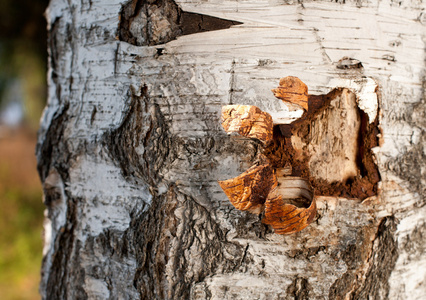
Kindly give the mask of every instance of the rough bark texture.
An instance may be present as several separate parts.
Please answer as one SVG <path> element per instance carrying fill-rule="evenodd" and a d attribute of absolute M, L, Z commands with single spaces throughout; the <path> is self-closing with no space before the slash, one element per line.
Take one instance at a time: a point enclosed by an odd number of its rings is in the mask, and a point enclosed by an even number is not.
<path fill-rule="evenodd" d="M 98 1 L 52 0 L 47 11 L 50 38 L 49 99 L 41 124 L 37 149 L 39 174 L 44 184 L 46 211 L 44 256 L 40 289 L 43 299 L 420 299 L 426 294 L 425 223 L 426 206 L 425 157 L 425 5 L 416 1 L 293 1 L 267 0 L 229 1 L 220 0 Z M 315 221 L 302 231 L 288 236 L 277 235 L 255 215 L 235 210 L 216 181 L 236 177 L 266 157 L 285 168 L 283 140 L 291 144 L 290 162 L 294 163 L 297 153 L 304 164 L 292 169 L 312 182 L 318 211 Z M 230 104 L 255 105 L 282 123 L 273 132 L 282 138 L 275 148 L 264 149 L 261 142 L 242 137 L 228 136 L 221 127 L 221 107 Z M 330 98 L 323 110 L 314 116 L 289 108 L 271 92 L 284 76 L 297 76 L 309 87 L 309 105 L 320 99 Z M 333 151 L 339 152 L 338 162 L 350 157 L 345 173 L 320 172 L 333 162 Z M 178 15 L 186 12 L 197 20 L 197 29 L 185 29 Z M 366 93 L 367 88 L 358 82 L 375 82 L 377 89 Z M 336 110 L 336 102 L 349 100 L 343 110 Z M 347 134 L 335 133 L 339 125 L 346 126 Z M 329 128 L 307 133 L 306 128 Z M 355 123 L 345 124 L 348 113 Z M 293 127 L 285 124 L 302 117 Z M 165 27 L 174 34 L 163 36 Z"/>

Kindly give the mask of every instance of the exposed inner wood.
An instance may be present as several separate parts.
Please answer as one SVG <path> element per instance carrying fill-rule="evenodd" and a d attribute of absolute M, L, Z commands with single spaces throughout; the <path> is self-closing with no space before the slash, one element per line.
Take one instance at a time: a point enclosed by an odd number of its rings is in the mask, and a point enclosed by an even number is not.
<path fill-rule="evenodd" d="M 350 198 L 364 199 L 377 194 L 377 184 L 380 178 L 371 149 L 378 145 L 378 138 L 377 119 L 369 125 L 367 115 L 357 107 L 355 94 L 347 89 L 337 89 L 324 96 L 309 96 L 309 109 L 302 118 L 288 125 L 275 126 L 273 141 L 265 151 L 265 154 L 271 162 L 272 166 L 276 168 L 283 168 L 286 164 L 291 163 L 293 176 L 300 176 L 309 180 L 314 188 L 316 195 L 339 196 Z"/>
<path fill-rule="evenodd" d="M 357 105 L 355 94 L 344 88 L 341 93 L 331 100 L 328 106 L 316 115 L 309 126 L 303 126 L 299 129 L 295 131 L 291 138 L 291 143 L 296 151 L 295 156 L 296 160 L 303 160 L 305 155 L 309 155 L 309 165 L 310 175 L 315 178 L 321 179 L 330 182 L 346 182 L 358 176 L 359 172 L 357 161 L 359 145 L 358 137 L 361 123 L 361 119 Z"/>

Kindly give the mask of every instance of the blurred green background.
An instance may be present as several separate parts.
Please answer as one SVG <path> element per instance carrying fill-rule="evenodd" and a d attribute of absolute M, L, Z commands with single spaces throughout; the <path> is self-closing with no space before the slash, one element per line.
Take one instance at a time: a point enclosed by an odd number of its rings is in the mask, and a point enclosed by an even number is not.
<path fill-rule="evenodd" d="M 49 0 L 0 0 L 0 7 L 0 299 L 40 299 L 38 292 L 42 254 L 42 234 L 43 210 L 41 185 L 36 171 L 35 148 L 37 127 L 46 99 L 46 67 L 47 63 L 46 38 L 46 22 L 43 15 Z"/>

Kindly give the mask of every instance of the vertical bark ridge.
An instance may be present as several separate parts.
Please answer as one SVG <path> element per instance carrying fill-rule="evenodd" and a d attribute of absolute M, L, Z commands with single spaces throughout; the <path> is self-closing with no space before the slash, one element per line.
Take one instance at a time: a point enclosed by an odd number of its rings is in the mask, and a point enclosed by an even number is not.
<path fill-rule="evenodd" d="M 348 296 L 352 299 L 388 299 L 389 289 L 389 279 L 398 257 L 398 244 L 395 237 L 396 225 L 395 218 L 393 216 L 382 219 L 377 228 L 374 239 L 370 242 L 366 239 L 367 243 L 356 243 L 352 245 L 343 252 L 343 259 L 348 263 L 348 271 L 339 279 L 334 283 L 330 289 L 329 296 L 330 299 L 347 299 Z"/>
<path fill-rule="evenodd" d="M 103 143 L 109 150 L 109 154 L 120 167 L 127 180 L 148 183 L 153 197 L 151 206 L 132 221 L 125 238 L 135 253 L 138 264 L 133 286 L 139 291 L 141 299 L 185 299 L 189 297 L 192 286 L 209 275 L 217 272 L 226 273 L 241 267 L 241 256 L 246 263 L 251 255 L 244 253 L 244 247 L 237 243 L 227 242 L 226 232 L 217 222 L 209 206 L 203 206 L 201 200 L 182 191 L 186 183 L 173 182 L 161 175 L 166 173 L 176 159 L 192 160 L 201 155 L 217 151 L 232 151 L 217 138 L 208 138 L 204 141 L 196 142 L 172 136 L 156 101 L 148 96 L 146 88 L 142 88 L 139 95 L 134 91 L 129 93 L 130 102 L 129 109 L 120 127 L 104 136 Z M 222 147 L 216 148 L 215 143 Z"/>
<path fill-rule="evenodd" d="M 210 274 L 231 272 L 240 266 L 239 261 L 244 255 L 244 246 L 226 241 L 225 233 L 213 219 L 208 211 L 191 198 L 179 192 L 175 187 L 171 187 L 167 193 L 155 198 L 150 209 L 132 222 L 130 232 L 135 244 L 138 266 L 134 284 L 140 294 L 141 299 L 189 299 L 192 286 Z M 244 260 L 249 261 L 250 257 L 246 255 Z"/>

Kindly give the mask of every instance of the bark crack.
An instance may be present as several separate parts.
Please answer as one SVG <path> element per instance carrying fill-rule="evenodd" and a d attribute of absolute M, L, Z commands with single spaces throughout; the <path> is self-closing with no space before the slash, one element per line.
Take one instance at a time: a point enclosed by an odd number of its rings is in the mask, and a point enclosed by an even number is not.
<path fill-rule="evenodd" d="M 235 67 L 236 63 L 233 59 L 230 71 L 230 76 L 229 89 L 229 93 L 228 101 L 231 106 L 233 103 L 233 98 L 235 90 Z"/>
<path fill-rule="evenodd" d="M 330 57 L 328 55 L 322 43 L 322 40 L 320 36 L 319 35 L 319 29 L 315 28 L 312 28 L 312 31 L 317 42 L 320 48 L 321 53 L 323 58 L 323 61 L 327 63 L 332 63 L 332 61 Z"/>
<path fill-rule="evenodd" d="M 357 235 L 357 242 L 347 249 L 342 254 L 342 258 L 348 266 L 348 270 L 340 279 L 336 280 L 330 289 L 329 296 L 330 299 L 367 299 L 387 299 L 389 291 L 389 278 L 395 266 L 398 255 L 398 244 L 395 235 L 397 223 L 392 215 L 381 220 L 374 233 L 373 239 L 367 236 L 372 233 L 364 232 L 364 237 Z"/>

